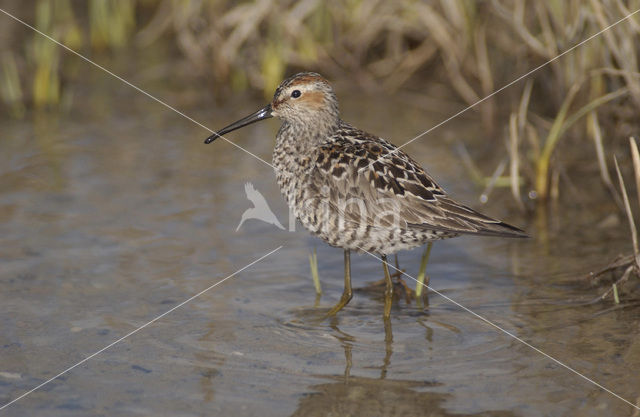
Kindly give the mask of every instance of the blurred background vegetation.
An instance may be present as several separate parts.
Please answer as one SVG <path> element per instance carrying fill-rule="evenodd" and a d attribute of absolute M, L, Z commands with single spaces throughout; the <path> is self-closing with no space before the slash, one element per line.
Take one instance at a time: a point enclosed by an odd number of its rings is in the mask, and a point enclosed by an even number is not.
<path fill-rule="evenodd" d="M 557 0 L 537 1 L 515 0 L 438 0 L 408 1 L 356 0 L 334 1 L 309 0 L 295 1 L 260 0 L 241 2 L 218 0 L 198 1 L 152 0 L 39 0 L 26 8 L 19 1 L 7 1 L 3 6 L 43 32 L 79 52 L 100 61 L 100 56 L 116 56 L 122 51 L 140 51 L 160 43 L 172 47 L 176 55 L 168 65 L 187 65 L 190 77 L 207 86 L 219 100 L 237 91 L 256 90 L 268 98 L 282 78 L 300 69 L 319 71 L 331 79 L 349 79 L 359 90 L 427 94 L 429 85 L 440 84 L 468 106 L 640 8 L 640 0 Z M 638 71 L 640 13 L 551 63 L 523 81 L 472 109 L 480 115 L 486 134 L 482 135 L 504 150 L 505 157 L 492 176 L 484 176 L 468 161 L 470 171 L 477 181 L 487 187 L 509 187 L 519 209 L 535 209 L 534 201 L 548 201 L 558 197 L 560 180 L 571 167 L 571 155 L 578 149 L 587 147 L 613 200 L 622 208 L 622 201 L 611 179 L 607 163 L 610 147 L 627 143 L 628 137 L 637 134 L 640 105 L 640 75 Z M 49 40 L 2 15 L 0 82 L 1 107 L 8 117 L 22 118 L 30 111 L 56 111 L 72 100 L 65 86 L 80 76 L 73 56 Z"/>

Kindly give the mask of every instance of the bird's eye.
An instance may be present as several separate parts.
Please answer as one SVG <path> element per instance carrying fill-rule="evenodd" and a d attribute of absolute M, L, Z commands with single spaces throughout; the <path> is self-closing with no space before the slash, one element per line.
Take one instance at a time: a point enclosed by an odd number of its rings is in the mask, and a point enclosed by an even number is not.
<path fill-rule="evenodd" d="M 291 93 L 291 97 L 296 98 L 300 97 L 301 95 L 301 91 L 299 90 L 295 90 Z"/>

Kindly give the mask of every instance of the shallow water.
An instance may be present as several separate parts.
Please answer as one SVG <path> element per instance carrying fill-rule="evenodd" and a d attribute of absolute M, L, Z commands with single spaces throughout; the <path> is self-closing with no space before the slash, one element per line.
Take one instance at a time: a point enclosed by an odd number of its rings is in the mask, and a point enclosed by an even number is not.
<path fill-rule="evenodd" d="M 447 416 L 632 415 L 632 407 L 436 294 L 428 294 L 425 308 L 401 300 L 394 306 L 390 329 L 382 324 L 382 294 L 362 290 L 383 275 L 378 261 L 367 255 L 352 256 L 355 297 L 334 320 L 321 319 L 342 292 L 342 253 L 309 236 L 299 225 L 293 233 L 250 219 L 236 232 L 242 212 L 251 206 L 243 187 L 250 181 L 264 196 L 281 222 L 288 227 L 288 214 L 270 167 L 221 140 L 209 146 L 201 144 L 208 132 L 111 79 L 101 91 L 85 91 L 73 115 L 40 117 L 19 122 L 4 120 L 0 145 L 0 313 L 0 404 L 4 404 L 115 341 L 276 248 L 282 248 L 1 411 L 7 416 L 258 415 Z M 540 231 L 517 215 L 506 191 L 498 190 L 483 211 L 529 229 L 537 238 L 516 240 L 465 237 L 436 243 L 428 269 L 433 288 L 633 403 L 638 400 L 640 354 L 638 309 L 625 309 L 602 314 L 609 304 L 584 305 L 601 291 L 579 278 L 629 248 L 624 224 L 606 233 L 593 225 L 602 213 L 582 213 L 570 206 L 543 240 Z M 454 197 L 477 206 L 478 192 L 452 150 L 452 139 L 471 140 L 481 129 L 473 117 L 462 117 L 409 146 L 408 151 L 429 170 Z M 343 101 L 343 115 L 352 123 L 402 143 L 441 120 L 398 99 L 351 98 Z M 231 139 L 269 162 L 278 121 L 267 121 L 228 135 Z M 211 127 L 218 128 L 258 108 L 244 96 L 226 108 L 182 106 L 189 115 Z M 308 254 L 316 247 L 324 293 L 317 306 L 309 271 Z M 416 275 L 421 251 L 401 253 L 401 267 Z M 109 88 L 119 93 L 109 99 Z"/>

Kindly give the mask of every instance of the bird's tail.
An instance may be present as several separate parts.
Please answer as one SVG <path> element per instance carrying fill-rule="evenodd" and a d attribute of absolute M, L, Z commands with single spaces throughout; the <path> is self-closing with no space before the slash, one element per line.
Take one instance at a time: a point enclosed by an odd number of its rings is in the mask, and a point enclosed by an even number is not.
<path fill-rule="evenodd" d="M 439 217 L 438 221 L 434 221 L 423 224 L 411 224 L 412 227 L 423 228 L 461 234 L 469 234 L 485 236 L 505 237 L 514 238 L 526 238 L 530 237 L 526 232 L 516 227 L 496 219 L 491 218 L 480 213 L 469 207 L 457 203 L 452 200 L 443 198 L 438 201 Z"/>

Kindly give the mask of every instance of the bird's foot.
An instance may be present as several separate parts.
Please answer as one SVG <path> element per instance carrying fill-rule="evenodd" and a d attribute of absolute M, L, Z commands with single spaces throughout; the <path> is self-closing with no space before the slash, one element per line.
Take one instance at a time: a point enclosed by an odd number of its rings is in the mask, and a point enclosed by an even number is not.
<path fill-rule="evenodd" d="M 410 304 L 414 294 L 414 292 L 401 277 L 398 277 L 396 281 L 394 283 L 394 287 L 401 287 L 407 304 Z M 398 290 L 394 288 L 394 293 L 398 293 L 399 294 Z"/>
<path fill-rule="evenodd" d="M 325 316 L 325 318 L 327 318 L 333 316 L 337 313 L 345 306 L 348 304 L 352 297 L 352 293 L 343 293 L 343 294 L 338 302 L 329 310 Z"/>
<path fill-rule="evenodd" d="M 400 270 L 390 276 L 393 280 L 393 292 L 394 298 L 404 298 L 409 305 L 415 296 L 414 292 L 402 278 L 402 274 L 406 271 Z M 380 293 L 383 293 L 385 290 L 385 280 L 384 278 L 377 281 L 371 283 L 364 288 L 365 291 Z"/>

